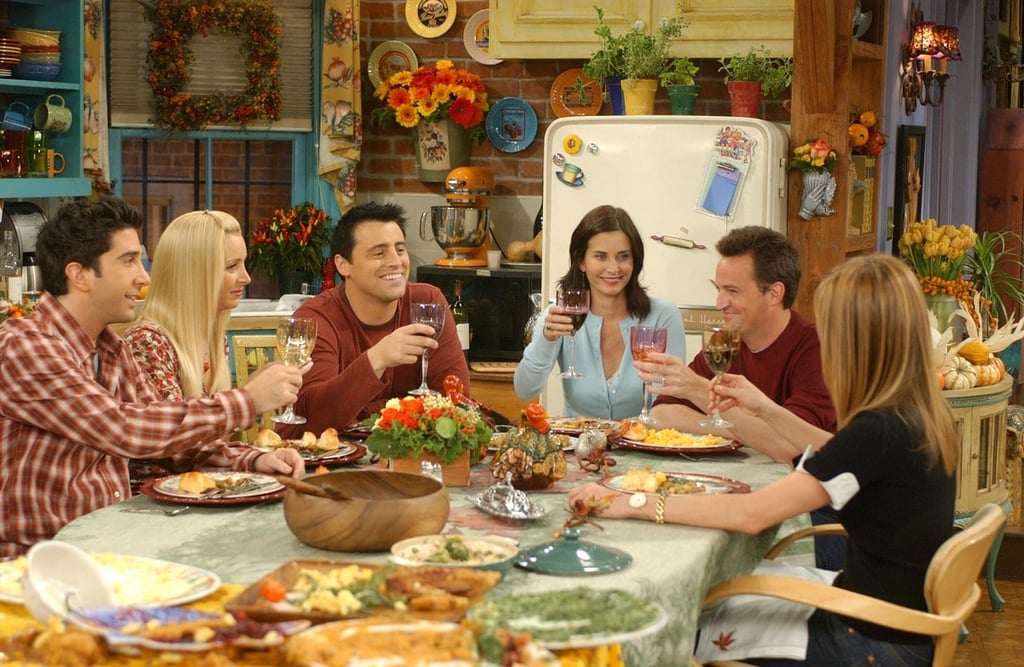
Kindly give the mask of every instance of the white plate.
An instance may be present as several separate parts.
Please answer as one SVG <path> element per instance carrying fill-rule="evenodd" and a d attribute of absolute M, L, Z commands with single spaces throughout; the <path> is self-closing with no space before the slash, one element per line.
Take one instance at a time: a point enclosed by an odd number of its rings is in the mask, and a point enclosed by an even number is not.
<path fill-rule="evenodd" d="M 406 0 L 405 13 L 407 23 L 416 34 L 426 38 L 433 38 L 441 36 L 451 28 L 455 21 L 457 13 L 456 0 Z"/>
<path fill-rule="evenodd" d="M 221 579 L 215 574 L 203 569 L 171 562 L 135 556 L 107 553 L 93 553 L 91 557 L 98 562 L 106 577 L 113 584 L 115 600 L 119 605 L 151 605 L 155 604 L 180 605 L 201 599 L 216 591 L 221 586 Z M 18 604 L 23 603 L 20 579 L 25 567 L 25 558 L 0 562 L 0 601 Z"/>
<path fill-rule="evenodd" d="M 496 535 L 471 536 L 467 535 L 428 535 L 401 540 L 392 546 L 390 560 L 398 565 L 413 566 L 448 567 L 464 567 L 486 569 L 501 569 L 502 563 L 506 563 L 510 568 L 512 559 L 518 556 L 519 551 L 518 544 L 513 539 Z M 435 556 L 444 552 L 445 541 L 452 538 L 459 539 L 469 551 L 487 555 L 474 561 L 438 560 Z"/>
<path fill-rule="evenodd" d="M 666 476 L 678 483 L 692 482 L 703 487 L 702 493 L 709 494 L 749 493 L 751 488 L 748 484 L 732 479 L 713 475 L 683 472 L 664 472 Z M 601 483 L 611 489 L 625 493 L 637 493 L 637 491 L 624 489 L 623 486 L 625 475 L 621 474 L 602 479 Z M 658 495 L 652 493 L 651 496 Z"/>
<path fill-rule="evenodd" d="M 468 20 L 464 29 L 463 41 L 470 56 L 476 61 L 486 65 L 495 65 L 504 61 L 489 55 L 489 10 L 484 9 L 477 12 Z"/>
<path fill-rule="evenodd" d="M 381 83 L 399 71 L 415 71 L 419 65 L 417 57 L 409 46 L 399 41 L 393 40 L 383 43 L 373 50 L 367 64 L 368 77 L 375 88 L 379 87 Z"/>
<path fill-rule="evenodd" d="M 217 493 L 216 498 L 242 498 L 268 494 L 284 487 L 279 482 L 270 476 L 254 473 L 226 472 L 206 472 L 207 475 L 217 481 L 235 478 L 248 478 L 255 482 L 256 487 L 243 491 L 232 491 L 221 494 Z M 176 475 L 162 479 L 154 488 L 157 492 L 170 496 L 187 499 L 200 499 L 211 496 L 214 492 L 200 494 L 188 493 L 181 491 L 178 486 L 181 475 Z"/>

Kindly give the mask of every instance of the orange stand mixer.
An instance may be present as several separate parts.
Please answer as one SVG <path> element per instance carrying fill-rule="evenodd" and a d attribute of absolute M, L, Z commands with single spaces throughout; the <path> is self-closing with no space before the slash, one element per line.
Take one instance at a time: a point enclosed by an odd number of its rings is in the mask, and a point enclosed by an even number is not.
<path fill-rule="evenodd" d="M 420 235 L 423 240 L 436 240 L 447 255 L 436 261 L 435 265 L 447 267 L 478 267 L 487 265 L 487 251 L 490 246 L 488 197 L 494 189 L 494 176 L 490 170 L 482 167 L 459 167 L 451 171 L 446 177 L 445 184 L 447 206 L 431 206 L 430 211 L 424 211 L 420 218 Z M 427 222 L 428 216 L 432 236 L 427 236 Z"/>

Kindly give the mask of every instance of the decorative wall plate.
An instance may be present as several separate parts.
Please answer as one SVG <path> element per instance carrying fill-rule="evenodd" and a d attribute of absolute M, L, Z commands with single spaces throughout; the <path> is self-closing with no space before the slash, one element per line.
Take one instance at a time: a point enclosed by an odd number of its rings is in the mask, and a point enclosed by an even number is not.
<path fill-rule="evenodd" d="M 597 115 L 602 105 L 602 95 L 601 88 L 595 80 L 586 76 L 581 68 L 573 68 L 563 72 L 555 78 L 550 91 L 550 103 L 553 111 L 557 117 L 578 116 L 590 116 Z M 576 87 L 577 78 L 582 82 L 582 94 Z"/>
<path fill-rule="evenodd" d="M 456 0 L 406 0 L 405 14 L 407 22 L 412 30 L 421 37 L 432 38 L 439 37 L 448 31 L 455 22 L 456 14 Z"/>
<path fill-rule="evenodd" d="M 527 148 L 536 136 L 538 123 L 536 113 L 529 104 L 520 98 L 507 97 L 500 100 L 491 107 L 486 117 L 485 126 L 488 137 L 492 144 L 500 150 L 511 153 L 519 152 Z"/>
<path fill-rule="evenodd" d="M 489 10 L 485 9 L 477 12 L 468 20 L 464 30 L 463 40 L 469 55 L 476 61 L 486 65 L 492 65 L 502 63 L 502 59 L 492 57 L 489 53 Z"/>
<path fill-rule="evenodd" d="M 367 64 L 367 72 L 370 80 L 375 88 L 395 73 L 406 70 L 413 71 L 418 68 L 419 64 L 416 55 L 409 46 L 399 41 L 393 40 L 383 43 L 373 50 Z"/>

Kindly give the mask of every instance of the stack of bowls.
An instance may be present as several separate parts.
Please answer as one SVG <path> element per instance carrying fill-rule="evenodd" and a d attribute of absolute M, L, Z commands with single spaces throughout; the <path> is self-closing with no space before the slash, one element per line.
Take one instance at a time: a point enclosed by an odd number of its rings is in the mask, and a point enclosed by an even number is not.
<path fill-rule="evenodd" d="M 22 44 L 13 38 L 0 38 L 0 78 L 10 78 L 13 73 L 11 68 L 21 62 L 22 55 Z"/>
<path fill-rule="evenodd" d="M 11 28 L 8 32 L 9 37 L 19 42 L 21 46 L 20 62 L 12 67 L 14 76 L 24 79 L 50 81 L 55 79 L 59 76 L 61 69 L 60 31 L 23 28 Z"/>

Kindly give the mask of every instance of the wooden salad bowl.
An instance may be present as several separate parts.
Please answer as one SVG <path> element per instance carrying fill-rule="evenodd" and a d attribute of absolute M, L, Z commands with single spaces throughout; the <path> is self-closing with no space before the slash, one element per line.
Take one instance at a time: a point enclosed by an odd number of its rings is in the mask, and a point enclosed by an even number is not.
<path fill-rule="evenodd" d="M 311 546 L 332 551 L 355 552 L 388 551 L 394 543 L 407 538 L 440 533 L 447 522 L 449 510 L 449 496 L 446 487 L 435 479 L 421 475 L 375 469 L 339 471 L 305 477 L 306 482 L 339 490 L 348 498 L 323 497 L 289 488 L 284 497 L 284 515 L 289 529 L 303 542 Z"/>

